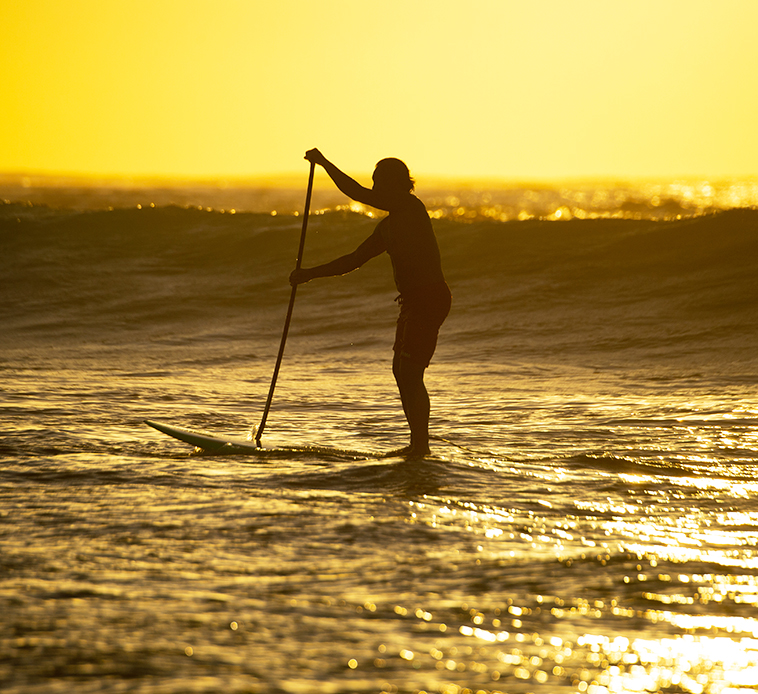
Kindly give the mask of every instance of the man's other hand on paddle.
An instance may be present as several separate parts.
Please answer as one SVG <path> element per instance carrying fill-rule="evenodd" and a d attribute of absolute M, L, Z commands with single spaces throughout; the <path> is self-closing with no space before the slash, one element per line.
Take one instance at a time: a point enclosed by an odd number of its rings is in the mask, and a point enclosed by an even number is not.
<path fill-rule="evenodd" d="M 308 282 L 314 278 L 309 269 L 301 268 L 292 271 L 289 277 L 289 282 L 291 286 L 295 286 L 304 283 Z"/>

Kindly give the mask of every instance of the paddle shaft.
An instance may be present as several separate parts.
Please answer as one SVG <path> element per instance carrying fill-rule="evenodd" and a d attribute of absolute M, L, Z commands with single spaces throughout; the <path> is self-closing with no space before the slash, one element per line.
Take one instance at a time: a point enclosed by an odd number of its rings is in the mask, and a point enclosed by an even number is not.
<path fill-rule="evenodd" d="M 291 290 L 290 299 L 279 350 L 268 395 L 262 418 L 255 437 L 256 444 L 260 447 L 260 443 L 272 401 L 283 356 L 290 323 L 293 311 L 297 288 L 295 284 Z M 315 163 L 310 161 L 310 168 L 300 241 L 296 262 L 296 269 L 300 269 L 303 255 L 306 235 L 315 169 Z"/>

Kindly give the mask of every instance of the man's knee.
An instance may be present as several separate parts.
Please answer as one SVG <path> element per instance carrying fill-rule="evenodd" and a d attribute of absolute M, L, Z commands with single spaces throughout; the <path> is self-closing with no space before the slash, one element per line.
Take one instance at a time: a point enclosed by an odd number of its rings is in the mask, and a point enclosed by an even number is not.
<path fill-rule="evenodd" d="M 417 383 L 423 383 L 424 372 L 426 367 L 397 351 L 393 360 L 393 374 L 399 386 L 410 386 Z"/>
<path fill-rule="evenodd" d="M 402 374 L 401 359 L 399 352 L 395 352 L 392 365 L 392 372 L 398 386 L 400 386 Z"/>

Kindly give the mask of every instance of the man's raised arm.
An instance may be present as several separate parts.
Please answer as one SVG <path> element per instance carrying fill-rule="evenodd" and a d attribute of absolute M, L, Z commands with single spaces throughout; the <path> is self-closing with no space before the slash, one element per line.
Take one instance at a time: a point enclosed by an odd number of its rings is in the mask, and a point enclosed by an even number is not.
<path fill-rule="evenodd" d="M 388 209 L 378 195 L 371 189 L 366 188 L 353 179 L 328 160 L 318 149 L 312 149 L 307 151 L 305 157 L 307 160 L 323 167 L 340 191 L 355 201 L 380 209 L 384 210 Z"/>

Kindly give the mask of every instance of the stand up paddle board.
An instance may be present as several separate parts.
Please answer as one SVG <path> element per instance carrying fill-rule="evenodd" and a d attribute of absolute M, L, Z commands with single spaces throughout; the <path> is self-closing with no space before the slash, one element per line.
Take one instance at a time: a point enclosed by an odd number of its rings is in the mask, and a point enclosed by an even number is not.
<path fill-rule="evenodd" d="M 212 435 L 208 433 L 196 431 L 151 420 L 144 420 L 146 424 L 161 432 L 205 451 L 214 452 L 261 452 L 262 448 L 253 441 L 249 440 L 221 437 Z"/>
<path fill-rule="evenodd" d="M 290 456 L 294 454 L 304 455 L 308 457 L 331 458 L 341 460 L 361 460 L 382 458 L 380 454 L 372 452 L 341 449 L 327 446 L 308 446 L 265 448 L 258 445 L 255 441 L 214 435 L 208 433 L 175 426 L 153 420 L 144 420 L 144 423 L 161 432 L 176 439 L 189 444 L 207 453 L 224 454 L 245 454 L 263 457 Z"/>

